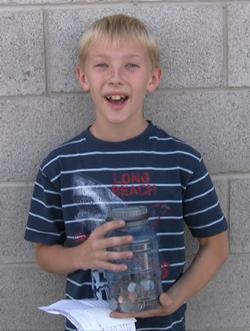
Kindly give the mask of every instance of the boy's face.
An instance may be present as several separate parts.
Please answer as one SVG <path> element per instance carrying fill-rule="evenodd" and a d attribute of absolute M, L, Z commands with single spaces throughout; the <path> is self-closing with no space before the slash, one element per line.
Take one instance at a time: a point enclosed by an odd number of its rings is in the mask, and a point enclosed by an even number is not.
<path fill-rule="evenodd" d="M 147 92 L 153 92 L 159 86 L 161 75 L 161 70 L 153 68 L 148 54 L 146 49 L 138 43 L 130 41 L 126 42 L 121 41 L 118 46 L 106 41 L 101 41 L 90 46 L 85 60 L 84 67 L 77 67 L 77 74 L 82 87 L 85 91 L 90 92 L 96 107 L 96 123 L 101 123 L 103 127 L 112 128 L 112 126 L 122 124 L 128 129 L 131 124 L 142 123 L 143 118 L 143 104 Z"/>

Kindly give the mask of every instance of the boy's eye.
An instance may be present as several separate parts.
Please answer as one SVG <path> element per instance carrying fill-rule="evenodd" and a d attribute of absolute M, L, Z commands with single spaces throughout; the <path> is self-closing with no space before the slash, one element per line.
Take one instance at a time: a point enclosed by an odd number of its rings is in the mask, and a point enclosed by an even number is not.
<path fill-rule="evenodd" d="M 100 68 L 104 69 L 108 67 L 109 66 L 105 63 L 99 63 L 95 65 L 94 66 L 94 67 L 99 68 Z"/>
<path fill-rule="evenodd" d="M 126 63 L 126 67 L 129 69 L 133 69 L 141 67 L 137 64 L 133 63 L 128 63 L 127 65 Z"/>

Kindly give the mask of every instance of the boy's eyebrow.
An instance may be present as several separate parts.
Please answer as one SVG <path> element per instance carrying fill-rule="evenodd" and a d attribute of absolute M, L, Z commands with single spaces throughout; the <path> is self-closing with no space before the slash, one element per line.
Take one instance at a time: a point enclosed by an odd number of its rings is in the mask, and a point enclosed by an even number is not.
<path fill-rule="evenodd" d="M 124 56 L 124 58 L 142 58 L 142 55 L 134 54 L 131 54 Z"/>
<path fill-rule="evenodd" d="M 141 58 L 144 56 L 137 54 L 127 54 L 123 56 L 121 57 L 123 58 Z M 111 57 L 107 54 L 97 54 L 92 56 L 95 58 L 99 58 L 97 57 L 103 58 L 107 58 Z"/>

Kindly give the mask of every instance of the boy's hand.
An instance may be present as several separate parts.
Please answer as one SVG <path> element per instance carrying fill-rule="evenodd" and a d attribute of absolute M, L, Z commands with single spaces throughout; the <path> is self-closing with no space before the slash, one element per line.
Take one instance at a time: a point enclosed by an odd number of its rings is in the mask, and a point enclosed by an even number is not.
<path fill-rule="evenodd" d="M 180 307 L 176 305 L 174 301 L 168 293 L 162 293 L 160 297 L 160 303 L 161 305 L 157 308 L 154 309 L 141 312 L 122 313 L 118 312 L 113 312 L 109 315 L 114 318 L 127 318 L 131 317 L 140 318 L 144 318 L 160 316 L 164 316 L 169 315 L 175 312 L 175 311 Z"/>
<path fill-rule="evenodd" d="M 85 242 L 80 245 L 76 247 L 77 251 L 77 267 L 80 269 L 99 269 L 108 270 L 116 272 L 126 271 L 127 267 L 125 264 L 118 264 L 112 263 L 112 261 L 119 260 L 128 259 L 132 257 L 133 253 L 130 251 L 116 252 L 110 251 L 107 249 L 115 246 L 126 245 L 132 243 L 134 237 L 130 236 L 113 237 L 107 238 L 106 236 L 109 232 L 120 228 L 125 225 L 125 221 L 110 221 L 96 228 L 91 234 Z"/>
<path fill-rule="evenodd" d="M 210 237 L 198 239 L 200 246 L 198 252 L 189 267 L 174 285 L 166 292 L 161 294 L 160 299 L 161 307 L 149 311 L 134 313 L 124 313 L 112 312 L 110 317 L 123 318 L 130 317 L 141 318 L 168 315 L 173 313 L 202 288 L 203 288 L 214 275 L 225 261 L 229 253 L 228 236 L 227 232 L 224 232 Z"/>

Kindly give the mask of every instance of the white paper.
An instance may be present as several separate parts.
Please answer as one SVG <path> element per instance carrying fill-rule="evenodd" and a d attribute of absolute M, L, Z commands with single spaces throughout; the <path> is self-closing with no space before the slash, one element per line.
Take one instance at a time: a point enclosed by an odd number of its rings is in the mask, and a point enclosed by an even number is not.
<path fill-rule="evenodd" d="M 69 319 L 72 324 L 74 324 L 78 331 L 83 331 L 136 331 L 134 318 L 119 319 L 111 318 L 109 315 L 111 312 L 106 301 L 102 301 L 91 299 L 85 299 L 83 300 L 61 300 L 48 306 L 38 307 L 39 309 L 52 314 L 59 314 L 64 316 Z"/>

